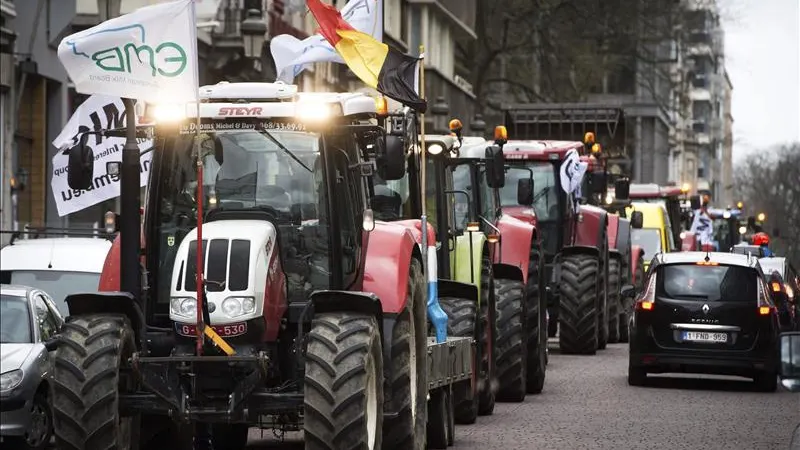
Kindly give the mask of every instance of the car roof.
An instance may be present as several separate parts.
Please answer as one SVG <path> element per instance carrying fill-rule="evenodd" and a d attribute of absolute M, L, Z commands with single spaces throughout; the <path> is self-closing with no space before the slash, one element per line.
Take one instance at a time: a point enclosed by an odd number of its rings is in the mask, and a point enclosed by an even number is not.
<path fill-rule="evenodd" d="M 754 257 L 750 257 L 746 255 L 732 253 L 718 252 L 708 252 L 697 251 L 693 252 L 679 252 L 659 253 L 656 257 L 659 264 L 692 264 L 700 261 L 704 261 L 707 256 L 710 262 L 715 262 L 721 264 L 755 268 L 758 263 L 758 259 Z"/>
<path fill-rule="evenodd" d="M 29 286 L 9 284 L 0 284 L 0 292 L 4 295 L 14 296 L 21 297 L 27 297 L 34 288 Z"/>
<path fill-rule="evenodd" d="M 97 273 L 101 273 L 109 250 L 113 244 L 105 239 L 81 238 L 42 238 L 40 239 L 20 239 L 0 249 L 1 269 L 5 271 L 24 270 L 61 271 Z"/>

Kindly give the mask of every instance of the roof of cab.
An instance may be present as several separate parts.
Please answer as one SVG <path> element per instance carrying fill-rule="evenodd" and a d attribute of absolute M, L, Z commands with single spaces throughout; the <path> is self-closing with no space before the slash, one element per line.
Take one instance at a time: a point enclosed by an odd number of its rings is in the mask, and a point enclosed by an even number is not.
<path fill-rule="evenodd" d="M 544 160 L 550 160 L 552 154 L 557 159 L 563 159 L 567 152 L 572 149 L 581 150 L 584 144 L 578 141 L 552 141 L 530 140 L 509 140 L 503 147 L 503 152 L 507 159 L 513 159 Z"/>
<path fill-rule="evenodd" d="M 2 262 L 2 270 L 6 271 L 21 270 L 65 271 L 77 272 L 101 273 L 109 250 L 113 244 L 105 239 L 81 238 L 43 238 L 39 239 L 20 239 L 11 244 L 0 249 L 0 258 Z"/>
<path fill-rule="evenodd" d="M 747 267 L 755 267 L 758 262 L 758 258 L 740 254 L 720 252 L 670 252 L 668 253 L 659 253 L 656 258 L 660 264 L 677 264 L 696 263 L 704 260 L 708 256 L 710 262 L 715 262 L 720 264 Z"/>

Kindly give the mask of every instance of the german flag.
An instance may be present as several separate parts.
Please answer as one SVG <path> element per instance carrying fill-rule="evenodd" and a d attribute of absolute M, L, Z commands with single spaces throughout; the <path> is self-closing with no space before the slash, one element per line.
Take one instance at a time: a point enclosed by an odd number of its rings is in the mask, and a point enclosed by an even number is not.
<path fill-rule="evenodd" d="M 307 0 L 308 7 L 320 26 L 319 32 L 336 50 L 350 69 L 365 83 L 387 96 L 424 114 L 427 108 L 427 103 L 419 94 L 418 80 L 420 59 L 402 53 L 375 39 L 371 36 L 356 30 L 345 21 L 338 10 L 331 5 L 324 4 L 319 0 Z"/>

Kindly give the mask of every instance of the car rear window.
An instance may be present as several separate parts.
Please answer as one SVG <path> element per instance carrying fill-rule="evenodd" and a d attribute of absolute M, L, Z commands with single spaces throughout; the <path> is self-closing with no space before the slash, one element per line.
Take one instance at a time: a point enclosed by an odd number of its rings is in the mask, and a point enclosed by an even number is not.
<path fill-rule="evenodd" d="M 660 267 L 657 277 L 656 296 L 680 300 L 694 300 L 708 302 L 756 302 L 758 297 L 758 272 L 751 268 L 738 266 L 710 266 L 694 264 L 679 264 Z"/>

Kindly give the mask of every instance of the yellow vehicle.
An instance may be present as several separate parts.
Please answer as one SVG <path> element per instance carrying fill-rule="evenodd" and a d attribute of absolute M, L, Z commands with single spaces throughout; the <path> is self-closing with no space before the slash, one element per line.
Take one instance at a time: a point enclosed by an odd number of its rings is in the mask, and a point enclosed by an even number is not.
<path fill-rule="evenodd" d="M 627 215 L 629 218 L 633 210 L 643 212 L 643 226 L 639 229 L 631 229 L 632 239 L 632 245 L 637 245 L 641 247 L 644 252 L 644 268 L 646 272 L 649 268 L 649 264 L 655 254 L 663 252 L 671 252 L 680 250 L 676 245 L 672 228 L 668 213 L 664 205 L 656 203 L 634 202 L 627 209 Z"/>

